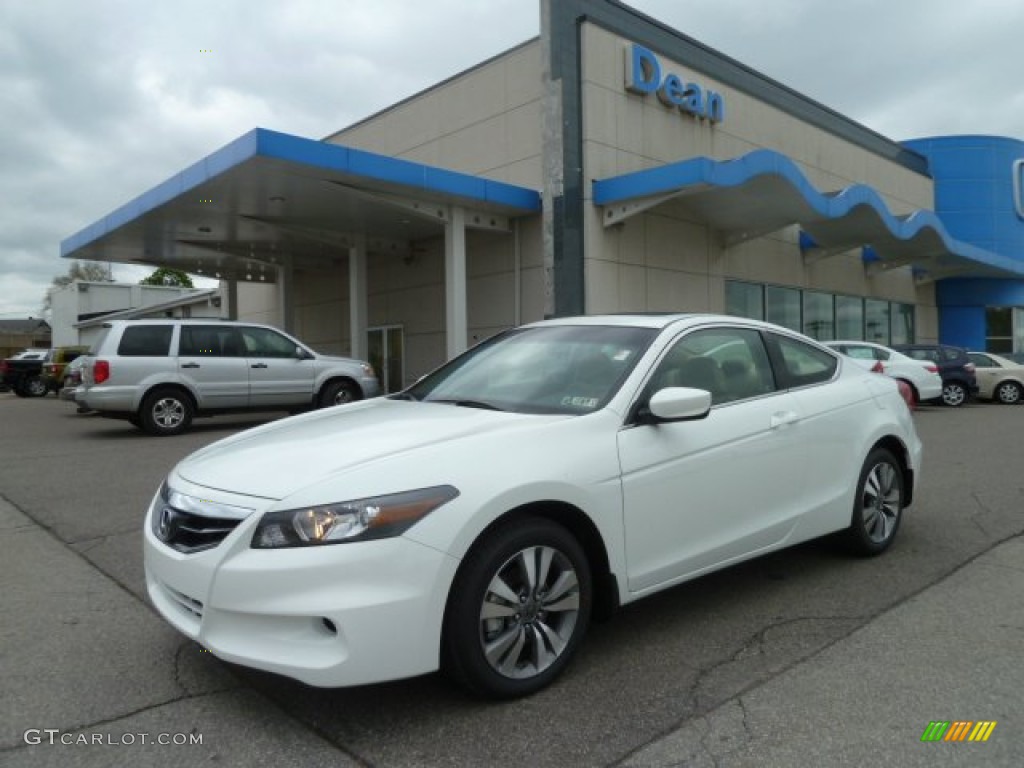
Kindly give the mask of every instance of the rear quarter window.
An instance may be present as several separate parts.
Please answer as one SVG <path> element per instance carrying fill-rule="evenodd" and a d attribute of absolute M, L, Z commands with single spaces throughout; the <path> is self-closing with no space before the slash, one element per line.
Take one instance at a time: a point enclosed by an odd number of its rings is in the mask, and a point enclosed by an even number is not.
<path fill-rule="evenodd" d="M 838 366 L 838 359 L 833 355 L 821 349 L 790 337 L 770 333 L 771 345 L 775 351 L 773 362 L 779 370 L 778 377 L 782 388 L 794 388 L 827 382 L 833 377 Z"/>
<path fill-rule="evenodd" d="M 169 352 L 173 329 L 172 325 L 148 325 L 144 326 L 130 326 L 125 328 L 118 346 L 117 354 L 121 356 L 167 356 Z"/>

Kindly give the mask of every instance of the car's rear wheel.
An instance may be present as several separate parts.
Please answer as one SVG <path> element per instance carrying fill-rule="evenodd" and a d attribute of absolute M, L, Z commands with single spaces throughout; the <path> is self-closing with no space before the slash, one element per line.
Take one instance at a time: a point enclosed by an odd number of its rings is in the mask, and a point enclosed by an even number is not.
<path fill-rule="evenodd" d="M 141 426 L 149 434 L 163 436 L 179 434 L 187 430 L 191 423 L 193 412 L 191 401 L 185 393 L 176 389 L 157 389 L 146 396 L 138 415 Z"/>
<path fill-rule="evenodd" d="M 1020 402 L 1022 395 L 1022 389 L 1020 385 L 1015 382 L 1003 382 L 997 386 L 995 393 L 997 401 L 1003 404 L 1015 404 Z"/>
<path fill-rule="evenodd" d="M 878 555 L 890 546 L 898 530 L 902 517 L 905 494 L 902 467 L 892 452 L 884 448 L 876 448 L 867 457 L 860 473 L 850 527 L 845 531 L 845 540 L 850 549 L 859 555 Z"/>
<path fill-rule="evenodd" d="M 28 397 L 44 397 L 48 392 L 48 388 L 44 380 L 39 376 L 31 376 L 24 381 L 22 387 Z"/>
<path fill-rule="evenodd" d="M 533 693 L 551 683 L 565 668 L 585 634 L 592 608 L 592 585 L 589 563 L 579 543 L 567 529 L 544 518 L 531 517 L 514 519 L 488 533 L 467 555 L 451 589 L 444 627 L 444 669 L 471 692 L 494 698 L 509 698 Z"/>
<path fill-rule="evenodd" d="M 962 384 L 958 382 L 949 382 L 943 385 L 942 400 L 945 405 L 953 407 L 958 407 L 963 405 L 968 399 L 968 393 L 966 387 Z"/>
<path fill-rule="evenodd" d="M 319 401 L 319 407 L 323 408 L 348 403 L 353 402 L 359 399 L 359 392 L 357 388 L 352 382 L 338 380 L 329 382 L 322 390 Z"/>

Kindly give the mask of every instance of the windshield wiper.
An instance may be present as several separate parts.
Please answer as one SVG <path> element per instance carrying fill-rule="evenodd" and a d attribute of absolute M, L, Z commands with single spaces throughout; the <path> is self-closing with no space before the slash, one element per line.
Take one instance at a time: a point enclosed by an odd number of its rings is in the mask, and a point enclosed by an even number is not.
<path fill-rule="evenodd" d="M 445 403 L 463 407 L 467 407 L 498 411 L 503 411 L 504 409 L 493 404 L 481 401 L 466 399 L 435 399 L 428 402 Z"/>

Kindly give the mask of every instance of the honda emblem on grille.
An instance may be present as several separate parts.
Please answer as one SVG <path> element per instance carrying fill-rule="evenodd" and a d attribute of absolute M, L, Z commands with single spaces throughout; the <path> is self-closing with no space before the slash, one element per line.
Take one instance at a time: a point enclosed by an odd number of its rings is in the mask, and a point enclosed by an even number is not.
<path fill-rule="evenodd" d="M 168 541 L 171 537 L 175 528 L 175 510 L 169 507 L 165 507 L 161 510 L 157 534 L 159 538 L 164 541 Z"/>

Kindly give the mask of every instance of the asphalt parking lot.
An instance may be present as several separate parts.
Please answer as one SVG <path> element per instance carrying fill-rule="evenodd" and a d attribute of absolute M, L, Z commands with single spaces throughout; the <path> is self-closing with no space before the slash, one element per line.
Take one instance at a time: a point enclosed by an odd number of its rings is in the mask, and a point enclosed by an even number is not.
<path fill-rule="evenodd" d="M 266 418 L 236 417 L 197 421 L 194 431 L 175 438 L 150 438 L 124 423 L 76 414 L 73 406 L 50 398 L 29 401 L 0 393 L 0 573 L 3 577 L 0 632 L 0 763 L 12 766 L 178 766 L 186 761 L 222 765 L 484 766 L 861 765 L 871 758 L 885 765 L 1019 765 L 1024 763 L 1024 539 L 1024 472 L 1020 471 L 1024 408 L 977 404 L 958 409 L 924 407 L 915 416 L 925 447 L 924 477 L 892 551 L 875 560 L 850 559 L 826 542 L 812 542 L 676 588 L 620 611 L 611 622 L 594 626 L 576 661 L 554 686 L 526 700 L 495 704 L 470 699 L 436 675 L 377 686 L 327 691 L 221 663 L 159 620 L 144 597 L 140 529 L 143 511 L 166 471 L 188 452 Z M 998 720 L 998 726 L 986 744 L 921 744 L 921 734 L 931 720 Z M 162 735 L 172 742 L 200 738 L 203 743 L 151 743 Z"/>

